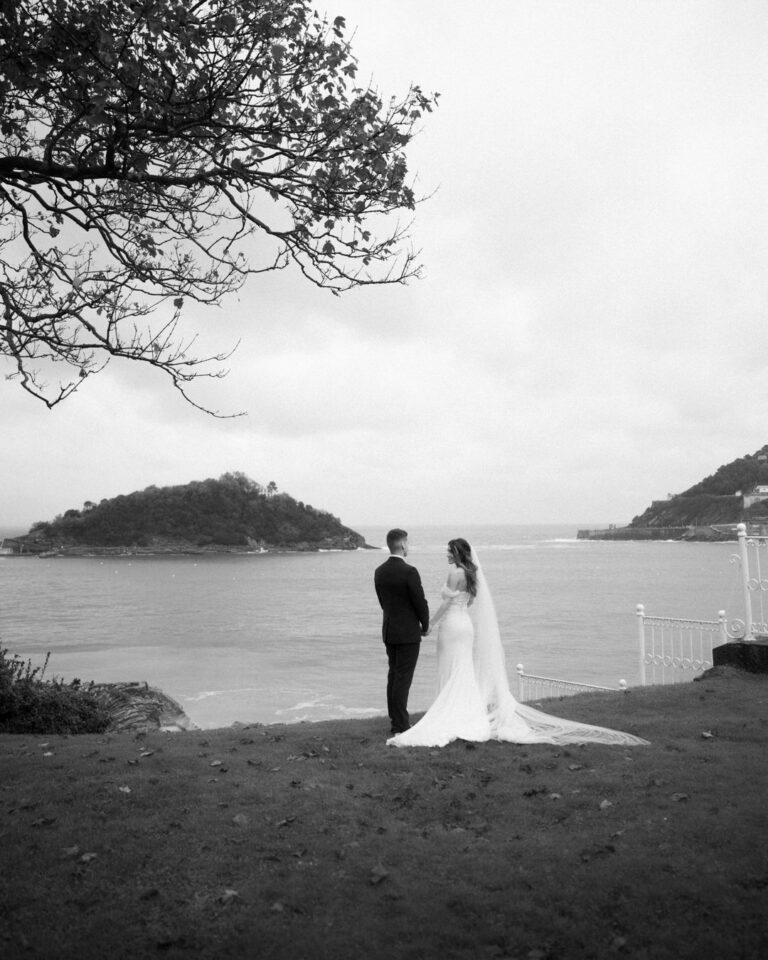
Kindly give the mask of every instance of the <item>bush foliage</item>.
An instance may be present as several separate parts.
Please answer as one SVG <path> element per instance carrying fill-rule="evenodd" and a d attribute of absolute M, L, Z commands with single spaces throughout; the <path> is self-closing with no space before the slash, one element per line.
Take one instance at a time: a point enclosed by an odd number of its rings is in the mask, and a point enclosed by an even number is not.
<path fill-rule="evenodd" d="M 50 656 L 50 652 L 41 667 L 33 667 L 30 660 L 24 661 L 0 646 L 0 733 L 60 734 L 99 733 L 108 727 L 109 717 L 89 690 L 92 684 L 84 687 L 78 678 L 66 683 L 57 679 L 43 680 Z"/>

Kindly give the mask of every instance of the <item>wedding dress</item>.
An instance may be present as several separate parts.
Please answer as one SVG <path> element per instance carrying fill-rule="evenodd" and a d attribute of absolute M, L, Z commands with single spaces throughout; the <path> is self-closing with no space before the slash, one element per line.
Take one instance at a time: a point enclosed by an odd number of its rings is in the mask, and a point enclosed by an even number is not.
<path fill-rule="evenodd" d="M 437 639 L 438 695 L 423 717 L 409 729 L 388 739 L 387 745 L 441 747 L 456 739 L 478 742 L 490 739 L 515 743 L 541 743 L 558 744 L 595 743 L 626 746 L 645 745 L 648 741 L 628 733 L 556 717 L 517 701 L 509 688 L 504 653 L 492 597 L 478 560 L 473 549 L 471 558 L 477 567 L 477 593 L 473 603 L 469 591 L 443 588 L 444 608 L 440 619 Z"/>

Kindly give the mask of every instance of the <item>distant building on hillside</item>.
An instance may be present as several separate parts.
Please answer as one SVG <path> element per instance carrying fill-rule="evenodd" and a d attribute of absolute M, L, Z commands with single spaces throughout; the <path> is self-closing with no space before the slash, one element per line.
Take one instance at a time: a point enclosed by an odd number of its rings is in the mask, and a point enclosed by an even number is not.
<path fill-rule="evenodd" d="M 756 483 L 745 489 L 742 495 L 743 499 L 743 509 L 749 509 L 755 503 L 768 500 L 768 484 L 762 483 Z"/>
<path fill-rule="evenodd" d="M 0 556 L 10 556 L 17 555 L 23 552 L 23 544 L 14 538 L 0 538 Z"/>

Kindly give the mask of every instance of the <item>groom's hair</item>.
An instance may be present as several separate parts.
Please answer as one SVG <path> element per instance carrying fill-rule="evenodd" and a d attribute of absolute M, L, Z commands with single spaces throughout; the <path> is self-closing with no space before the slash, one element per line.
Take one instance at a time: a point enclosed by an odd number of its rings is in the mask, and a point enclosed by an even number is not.
<path fill-rule="evenodd" d="M 399 546 L 408 536 L 407 532 L 398 528 L 394 528 L 387 533 L 386 538 L 387 545 L 390 551 L 391 552 Z"/>

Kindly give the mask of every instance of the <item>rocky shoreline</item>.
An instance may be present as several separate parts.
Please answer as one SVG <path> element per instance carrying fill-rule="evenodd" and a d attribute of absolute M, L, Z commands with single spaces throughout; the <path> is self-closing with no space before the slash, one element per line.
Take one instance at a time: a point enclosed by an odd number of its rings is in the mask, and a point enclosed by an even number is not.
<path fill-rule="evenodd" d="M 635 541 L 669 541 L 702 542 L 736 542 L 738 538 L 735 523 L 709 526 L 696 526 L 692 525 L 682 526 L 613 526 L 603 529 L 582 529 L 577 531 L 577 539 L 590 540 Z M 765 535 L 766 525 L 747 524 L 747 533 L 752 536 Z M 722 527 L 728 529 L 716 529 Z"/>
<path fill-rule="evenodd" d="M 379 547 L 366 543 L 354 544 L 344 541 L 324 540 L 319 542 L 305 541 L 289 544 L 250 544 L 246 546 L 213 544 L 199 545 L 184 541 L 160 542 L 144 546 L 134 545 L 117 545 L 109 546 L 82 544 L 63 544 L 59 545 L 24 543 L 23 549 L 6 554 L 9 558 L 92 557 L 156 557 L 226 555 L 249 556 L 255 555 L 318 552 L 352 552 L 358 550 L 379 550 Z"/>

